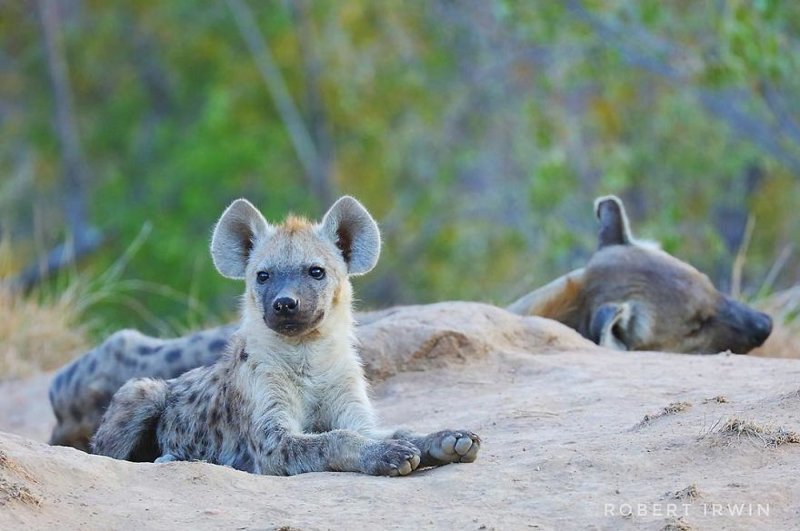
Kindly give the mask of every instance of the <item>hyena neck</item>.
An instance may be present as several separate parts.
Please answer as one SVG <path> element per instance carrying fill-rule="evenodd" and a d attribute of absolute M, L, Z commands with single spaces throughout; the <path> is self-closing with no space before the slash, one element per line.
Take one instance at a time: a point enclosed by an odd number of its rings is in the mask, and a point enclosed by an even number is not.
<path fill-rule="evenodd" d="M 291 367 L 318 367 L 321 371 L 331 364 L 336 363 L 345 358 L 357 358 L 354 347 L 354 321 L 351 308 L 335 308 L 315 331 L 296 337 L 289 337 L 278 333 L 268 327 L 261 318 L 245 314 L 238 333 L 243 343 L 242 347 L 254 362 Z"/>

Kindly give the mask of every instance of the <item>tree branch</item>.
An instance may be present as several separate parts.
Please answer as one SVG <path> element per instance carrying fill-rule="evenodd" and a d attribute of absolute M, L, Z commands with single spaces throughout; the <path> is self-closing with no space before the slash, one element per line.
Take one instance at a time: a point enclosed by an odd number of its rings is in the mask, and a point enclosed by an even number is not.
<path fill-rule="evenodd" d="M 9 280 L 7 285 L 13 291 L 28 292 L 39 283 L 97 250 L 103 242 L 103 236 L 97 229 L 90 227 L 83 232 L 75 236 L 73 240 L 65 242 L 56 246 L 40 261 L 27 267 L 17 276 Z"/>
<path fill-rule="evenodd" d="M 76 238 L 84 232 L 86 224 L 86 200 L 85 196 L 86 166 L 80 147 L 77 127 L 74 116 L 72 91 L 69 80 L 68 65 L 65 58 L 61 33 L 61 25 L 56 0 L 39 0 L 38 4 L 41 18 L 47 60 L 55 106 L 55 125 L 61 149 L 65 195 L 65 206 L 67 223 Z"/>
<path fill-rule="evenodd" d="M 64 51 L 61 32 L 61 23 L 56 0 L 39 0 L 38 4 L 55 108 L 55 126 L 61 150 L 65 212 L 66 221 L 71 238 L 53 248 L 41 262 L 27 267 L 22 273 L 8 282 L 13 290 L 28 291 L 35 285 L 59 270 L 73 263 L 81 257 L 92 252 L 101 245 L 103 238 L 99 230 L 89 225 L 87 217 L 86 183 L 87 177 L 87 168 L 80 146 L 78 129 L 75 119 L 68 67 Z"/>
<path fill-rule="evenodd" d="M 234 17 L 239 30 L 249 49 L 260 74 L 287 130 L 299 161 L 305 172 L 308 184 L 312 189 L 321 205 L 328 203 L 325 192 L 320 188 L 319 183 L 325 181 L 319 177 L 319 152 L 286 86 L 285 82 L 272 54 L 255 22 L 254 14 L 243 0 L 227 0 L 227 4 Z"/>
<path fill-rule="evenodd" d="M 314 36 L 308 13 L 309 7 L 308 2 L 304 0 L 295 0 L 288 3 L 297 30 L 299 47 L 304 72 L 305 94 L 305 100 L 307 112 L 307 120 L 312 138 L 317 148 L 317 155 L 315 171 L 313 177 L 320 196 L 323 200 L 323 205 L 331 204 L 334 200 L 335 186 L 332 180 L 333 144 L 330 134 L 327 115 L 322 96 L 320 81 L 322 66 L 321 61 L 314 42 Z"/>

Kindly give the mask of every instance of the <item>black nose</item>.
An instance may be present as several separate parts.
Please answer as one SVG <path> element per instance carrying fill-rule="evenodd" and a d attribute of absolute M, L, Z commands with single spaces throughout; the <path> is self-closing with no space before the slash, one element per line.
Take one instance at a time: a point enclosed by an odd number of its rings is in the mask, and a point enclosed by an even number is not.
<path fill-rule="evenodd" d="M 773 324 L 770 316 L 766 314 L 761 313 L 754 318 L 751 327 L 751 333 L 754 341 L 759 345 L 764 343 L 771 333 Z"/>
<path fill-rule="evenodd" d="M 273 308 L 276 314 L 285 316 L 293 314 L 296 310 L 298 306 L 298 302 L 296 299 L 289 297 L 281 297 L 274 300 L 273 304 Z"/>

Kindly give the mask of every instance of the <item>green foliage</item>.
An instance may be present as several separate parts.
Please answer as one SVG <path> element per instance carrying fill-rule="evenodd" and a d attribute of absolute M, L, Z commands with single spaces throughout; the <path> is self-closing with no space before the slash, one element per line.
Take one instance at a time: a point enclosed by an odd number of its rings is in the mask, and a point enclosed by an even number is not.
<path fill-rule="evenodd" d="M 766 101 L 767 90 L 796 95 L 800 4 L 770 0 L 717 2 L 604 1 L 576 2 L 447 1 L 378 3 L 361 1 L 250 2 L 257 23 L 308 126 L 321 123 L 332 149 L 329 178 L 336 192 L 356 194 L 382 222 L 385 247 L 378 270 L 357 282 L 365 306 L 459 298 L 503 302 L 584 263 L 595 245 L 592 199 L 613 192 L 627 200 L 637 234 L 662 241 L 666 249 L 698 265 L 724 287 L 735 251 L 728 243 L 736 229 L 717 215 L 724 210 L 757 217 L 746 273 L 751 291 L 757 289 L 783 249 L 798 242 L 798 147 L 784 118 L 799 115 L 792 97 L 777 117 Z M 89 163 L 90 219 L 108 235 L 107 245 L 83 265 L 89 273 L 110 267 L 148 222 L 153 230 L 124 272 L 149 287 L 120 301 L 110 297 L 92 309 L 107 329 L 130 325 L 166 333 L 231 314 L 240 287 L 215 273 L 206 247 L 213 223 L 229 201 L 246 195 L 276 221 L 290 211 L 317 218 L 326 208 L 303 171 L 287 129 L 224 2 L 148 1 L 63 3 L 66 53 L 83 151 Z M 0 224 L 12 226 L 19 249 L 47 248 L 64 238 L 60 150 L 52 125 L 54 108 L 37 12 L 11 2 L 0 8 L 0 103 L 0 170 L 12 184 L 0 183 Z M 734 121 L 730 110 L 713 110 L 702 96 L 729 97 L 731 91 L 748 95 L 740 111 L 777 136 L 765 138 Z M 777 285 L 796 282 L 800 273 L 790 260 Z M 310 67 L 309 49 L 320 65 L 316 86 Z M 313 94 L 318 97 L 325 116 L 314 115 Z"/>

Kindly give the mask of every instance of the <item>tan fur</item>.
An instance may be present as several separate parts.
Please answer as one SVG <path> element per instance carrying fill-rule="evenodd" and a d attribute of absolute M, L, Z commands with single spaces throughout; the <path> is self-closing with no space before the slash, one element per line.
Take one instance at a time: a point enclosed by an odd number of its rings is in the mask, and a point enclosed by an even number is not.
<path fill-rule="evenodd" d="M 533 315 L 562 321 L 578 310 L 578 303 L 580 299 L 580 294 L 584 288 L 585 280 L 585 270 L 581 268 L 573 271 L 522 297 L 507 307 L 510 312 L 522 315 Z"/>
<path fill-rule="evenodd" d="M 312 229 L 314 225 L 306 218 L 301 216 L 289 215 L 279 229 L 288 234 L 292 234 L 296 232 L 305 231 Z"/>
<path fill-rule="evenodd" d="M 601 225 L 599 247 L 586 266 L 520 298 L 506 308 L 515 313 L 551 317 L 577 330 L 584 336 L 606 347 L 627 350 L 652 350 L 691 353 L 713 353 L 728 350 L 738 353 L 745 353 L 762 343 L 771 329 L 771 320 L 768 316 L 731 299 L 716 290 L 708 277 L 690 265 L 672 256 L 650 243 L 643 243 L 633 238 L 623 203 L 613 195 L 596 200 L 595 210 Z"/>

